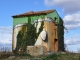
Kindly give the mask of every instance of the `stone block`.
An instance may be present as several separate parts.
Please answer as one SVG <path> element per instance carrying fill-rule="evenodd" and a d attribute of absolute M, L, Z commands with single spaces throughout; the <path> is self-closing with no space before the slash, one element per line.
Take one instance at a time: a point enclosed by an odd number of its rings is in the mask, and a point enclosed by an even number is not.
<path fill-rule="evenodd" d="M 35 56 L 46 55 L 47 51 L 45 46 L 27 46 L 27 53 L 33 56 Z"/>

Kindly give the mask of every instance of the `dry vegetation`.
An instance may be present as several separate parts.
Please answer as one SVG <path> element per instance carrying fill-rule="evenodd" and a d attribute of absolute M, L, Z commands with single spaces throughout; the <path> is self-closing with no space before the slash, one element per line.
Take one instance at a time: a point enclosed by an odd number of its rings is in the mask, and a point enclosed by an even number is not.
<path fill-rule="evenodd" d="M 7 52 L 5 53 L 5 52 L 2 52 L 0 53 L 1 55 L 0 55 L 0 60 L 27 60 L 27 59 L 32 59 L 32 60 L 35 59 L 35 60 L 37 59 L 38 60 L 42 59 L 42 60 L 80 60 L 80 54 L 79 53 L 65 53 L 65 52 L 60 52 L 60 53 L 52 54 L 52 55 L 48 55 L 48 56 L 39 56 L 39 57 L 33 57 L 28 55 L 18 55 L 18 56 L 15 56 L 11 52 Z M 35 58 L 36 58 L 36 59 Z"/>
<path fill-rule="evenodd" d="M 42 60 L 40 59 L 45 60 L 80 60 L 80 53 L 76 53 L 64 52 L 59 52 L 51 55 L 43 56 L 35 57 L 31 56 L 28 54 L 16 55 L 17 56 L 13 55 L 13 54 L 10 50 L 4 49 L 5 50 L 0 50 L 0 60 L 29 60 L 27 59 L 34 60 Z"/>
<path fill-rule="evenodd" d="M 0 60 L 3 60 L 13 55 L 13 53 L 9 50 L 11 49 L 5 48 L 4 47 L 0 49 Z"/>
<path fill-rule="evenodd" d="M 0 60 L 3 59 L 5 59 L 13 55 L 12 52 L 0 52 Z"/>
<path fill-rule="evenodd" d="M 63 53 L 58 53 L 58 60 L 80 60 L 80 53 L 74 53 L 67 52 Z"/>

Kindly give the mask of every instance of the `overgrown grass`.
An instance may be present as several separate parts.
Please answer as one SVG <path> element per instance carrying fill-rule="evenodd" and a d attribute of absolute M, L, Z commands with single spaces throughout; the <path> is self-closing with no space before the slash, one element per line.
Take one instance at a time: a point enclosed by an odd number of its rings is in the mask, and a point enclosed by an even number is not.
<path fill-rule="evenodd" d="M 58 52 L 59 53 L 51 54 L 51 55 L 46 55 L 46 56 L 38 56 L 38 57 L 34 57 L 28 54 L 13 55 L 12 52 L 0 52 L 0 60 L 2 59 L 4 60 L 4 59 L 9 58 L 10 56 L 15 56 L 16 57 L 15 60 L 18 58 L 18 60 L 20 59 L 27 59 L 28 57 L 29 59 L 34 59 L 37 58 L 37 60 L 42 59 L 42 60 L 80 60 L 80 54 L 79 53 L 70 53 L 68 52 L 68 53 L 67 52 L 62 53 L 62 52 Z M 38 59 L 38 58 L 40 58 Z M 18 57 L 19 57 L 19 58 Z M 14 60 L 14 59 L 13 59 Z"/>
<path fill-rule="evenodd" d="M 13 55 L 13 53 L 11 52 L 0 52 L 0 59 L 4 59 L 9 57 Z"/>
<path fill-rule="evenodd" d="M 58 60 L 80 60 L 80 56 L 79 58 L 80 54 L 78 53 L 66 53 L 62 54 L 64 53 L 59 53 L 58 55 L 57 53 Z"/>
<path fill-rule="evenodd" d="M 47 55 L 47 56 L 42 58 L 42 60 L 57 60 L 57 54 L 50 54 L 52 55 Z"/>
<path fill-rule="evenodd" d="M 42 60 L 80 60 L 80 53 L 72 53 L 68 52 L 67 54 L 67 52 L 61 53 L 63 52 L 58 52 L 58 53 L 50 55 L 48 55 L 42 58 Z"/>

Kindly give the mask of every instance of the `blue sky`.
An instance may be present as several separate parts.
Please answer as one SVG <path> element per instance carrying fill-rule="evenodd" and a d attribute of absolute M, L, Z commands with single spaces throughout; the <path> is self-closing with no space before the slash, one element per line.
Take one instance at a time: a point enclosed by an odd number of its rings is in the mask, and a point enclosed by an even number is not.
<path fill-rule="evenodd" d="M 76 50 L 80 49 L 80 2 L 79 4 L 80 0 L 0 0 L 0 47 L 6 46 L 11 48 L 12 38 L 12 34 L 13 18 L 11 16 L 18 14 L 19 14 L 31 11 L 38 11 L 45 10 L 56 9 L 59 15 L 60 15 L 64 22 L 65 27 L 68 29 L 68 33 L 65 31 L 64 41 L 67 46 L 67 50 L 72 51 L 78 51 Z"/>

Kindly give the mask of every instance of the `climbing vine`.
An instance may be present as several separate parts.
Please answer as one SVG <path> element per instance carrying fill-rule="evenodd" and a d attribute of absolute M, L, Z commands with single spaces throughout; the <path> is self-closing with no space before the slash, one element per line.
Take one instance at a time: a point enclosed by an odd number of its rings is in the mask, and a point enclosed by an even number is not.
<path fill-rule="evenodd" d="M 37 39 L 39 35 L 43 29 L 44 23 L 42 20 L 41 25 L 39 29 L 39 32 L 35 35 L 37 35 Z"/>
<path fill-rule="evenodd" d="M 22 27 L 22 28 L 19 32 L 17 36 L 17 40 L 16 53 L 18 53 L 19 49 L 21 53 L 25 53 L 26 51 L 27 46 L 34 45 L 34 44 L 38 37 L 40 33 L 43 29 L 44 22 L 42 21 L 41 25 L 39 29 L 39 31 L 40 32 L 36 33 L 36 27 L 33 26 L 35 25 L 33 25 L 29 22 L 24 24 Z M 31 18 L 30 17 L 27 19 L 31 21 Z"/>
<path fill-rule="evenodd" d="M 59 51 L 64 51 L 64 28 L 62 19 L 60 18 L 58 25 L 58 41 Z"/>
<path fill-rule="evenodd" d="M 22 30 L 20 30 L 17 36 L 17 40 L 16 51 L 17 53 L 20 49 L 20 51 L 24 51 L 26 49 L 24 49 L 26 46 L 26 38 L 27 34 L 26 29 L 26 25 L 24 25 L 23 27 L 22 25 Z"/>

